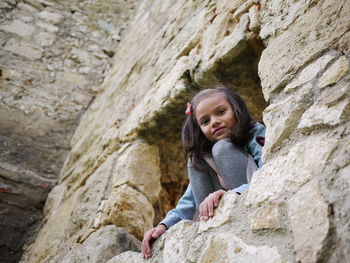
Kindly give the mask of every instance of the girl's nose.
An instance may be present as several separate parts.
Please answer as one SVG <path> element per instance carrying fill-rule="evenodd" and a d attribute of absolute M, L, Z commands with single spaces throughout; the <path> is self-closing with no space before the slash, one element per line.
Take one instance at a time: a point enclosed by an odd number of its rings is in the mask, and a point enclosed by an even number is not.
<path fill-rule="evenodd" d="M 212 121 L 212 127 L 216 127 L 220 124 L 220 120 L 217 118 L 213 118 Z"/>

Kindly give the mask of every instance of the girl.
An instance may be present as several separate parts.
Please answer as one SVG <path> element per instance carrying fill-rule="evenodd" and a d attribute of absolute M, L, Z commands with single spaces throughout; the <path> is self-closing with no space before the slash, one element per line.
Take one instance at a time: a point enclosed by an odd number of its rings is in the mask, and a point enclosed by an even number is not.
<path fill-rule="evenodd" d="M 175 209 L 170 210 L 163 221 L 156 227 L 145 233 L 142 243 L 142 253 L 145 259 L 151 257 L 150 242 L 156 239 L 172 226 L 183 219 L 206 220 L 212 217 L 222 195 L 227 191 L 232 189 L 239 194 L 248 188 L 253 171 L 262 166 L 261 153 L 264 140 L 265 126 L 253 122 L 242 98 L 228 88 L 220 87 L 213 89 L 207 89 L 200 92 L 193 98 L 186 111 L 188 116 L 182 130 L 182 140 L 185 156 L 188 161 L 187 167 L 190 182 L 186 191 L 179 201 Z"/>

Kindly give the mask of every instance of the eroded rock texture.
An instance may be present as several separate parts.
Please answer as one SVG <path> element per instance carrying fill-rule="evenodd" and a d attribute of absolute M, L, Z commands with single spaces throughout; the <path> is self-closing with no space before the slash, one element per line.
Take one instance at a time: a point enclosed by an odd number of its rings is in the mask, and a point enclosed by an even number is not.
<path fill-rule="evenodd" d="M 78 123 L 80 117 L 96 95 L 107 72 L 110 67 L 112 58 L 128 21 L 135 9 L 132 8 L 133 1 L 72 1 L 28 0 L 23 1 L 11 0 L 3 0 L 0 4 L 0 202 L 1 209 L 0 218 L 0 262 L 17 262 L 21 254 L 21 248 L 28 236 L 33 236 L 33 230 L 42 217 L 41 213 L 48 191 L 56 184 L 59 172 L 70 149 L 69 141 Z"/>
<path fill-rule="evenodd" d="M 50 195 L 45 208 L 46 222 L 39 232 L 36 240 L 29 249 L 22 261 L 29 262 L 59 261 L 67 252 L 71 244 L 83 242 L 90 233 L 105 225 L 112 224 L 125 228 L 140 239 L 145 230 L 162 218 L 167 210 L 172 207 L 183 191 L 187 181 L 185 165 L 179 140 L 186 102 L 201 88 L 221 84 L 226 85 L 241 93 L 246 100 L 255 118 L 261 121 L 261 113 L 266 104 L 263 98 L 257 72 L 258 62 L 263 46 L 256 32 L 258 25 L 250 23 L 250 16 L 256 20 L 257 6 L 252 2 L 246 3 L 242 6 L 241 2 L 223 3 L 176 1 L 163 1 L 157 5 L 146 0 L 138 6 L 138 11 L 114 57 L 114 66 L 105 79 L 97 96 L 81 119 L 80 124 L 71 141 L 71 150 L 60 175 L 59 185 L 55 187 Z M 41 246 L 43 242 L 47 244 L 44 251 Z"/>
<path fill-rule="evenodd" d="M 184 221 L 173 227 L 154 244 L 155 255 L 149 262 L 350 262 L 349 219 L 349 151 L 349 102 L 349 46 L 350 10 L 346 1 L 279 1 L 275 0 L 257 1 L 174 1 L 166 0 L 159 2 L 144 0 L 138 4 L 136 14 L 113 58 L 113 66 L 101 84 L 98 94 L 82 117 L 71 141 L 71 149 L 61 171 L 58 184 L 50 193 L 44 209 L 45 221 L 34 242 L 27 247 L 22 262 L 59 262 L 80 257 L 85 247 L 88 252 L 103 230 L 111 224 L 121 227 L 140 239 L 145 230 L 158 222 L 181 194 L 186 184 L 185 161 L 182 156 L 179 138 L 186 102 L 200 89 L 223 84 L 240 93 L 246 101 L 256 120 L 263 120 L 267 127 L 266 141 L 263 158 L 266 166 L 254 174 L 250 190 L 242 197 L 230 192 L 225 195 L 213 219 L 199 223 Z M 140 253 L 131 251 L 115 256 L 104 257 L 100 262 L 143 262 Z M 106 245 L 96 249 L 96 258 L 108 249 L 115 235 L 106 235 Z"/>

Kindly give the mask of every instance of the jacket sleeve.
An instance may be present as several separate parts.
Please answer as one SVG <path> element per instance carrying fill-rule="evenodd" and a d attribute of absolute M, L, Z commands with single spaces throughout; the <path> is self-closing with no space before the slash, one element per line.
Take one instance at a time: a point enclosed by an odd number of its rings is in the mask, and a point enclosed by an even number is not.
<path fill-rule="evenodd" d="M 261 159 L 263 144 L 262 146 L 261 140 L 264 140 L 265 136 L 265 132 L 266 128 L 261 124 L 257 122 L 255 125 L 254 129 L 255 129 L 252 139 L 249 142 L 247 146 L 247 150 L 252 156 L 259 170 L 263 165 L 263 163 Z"/>
<path fill-rule="evenodd" d="M 180 221 L 180 220 L 187 219 L 192 220 L 194 216 L 195 212 L 196 206 L 192 190 L 191 184 L 189 184 L 185 192 L 181 198 L 179 200 L 175 208 L 169 211 L 166 216 L 160 223 L 166 225 L 167 228 L 169 228 Z"/>

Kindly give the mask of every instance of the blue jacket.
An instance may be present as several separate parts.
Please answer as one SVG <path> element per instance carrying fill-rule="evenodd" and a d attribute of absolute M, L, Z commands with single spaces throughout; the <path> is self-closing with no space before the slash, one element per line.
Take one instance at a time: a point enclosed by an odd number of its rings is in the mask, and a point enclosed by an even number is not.
<path fill-rule="evenodd" d="M 159 223 L 165 225 L 169 228 L 183 219 L 187 219 L 192 220 L 196 209 L 196 206 L 192 190 L 191 184 L 189 184 L 185 192 L 178 202 L 175 208 L 169 211 L 164 219 Z M 264 140 L 266 127 L 259 123 L 256 123 L 254 129 L 254 133 L 251 139 L 248 143 L 244 148 L 247 152 L 251 154 L 258 168 L 261 168 L 263 164 L 261 160 L 262 148 L 263 144 L 260 140 Z M 241 193 L 249 189 L 249 184 L 244 184 L 232 190 L 236 192 Z"/>

